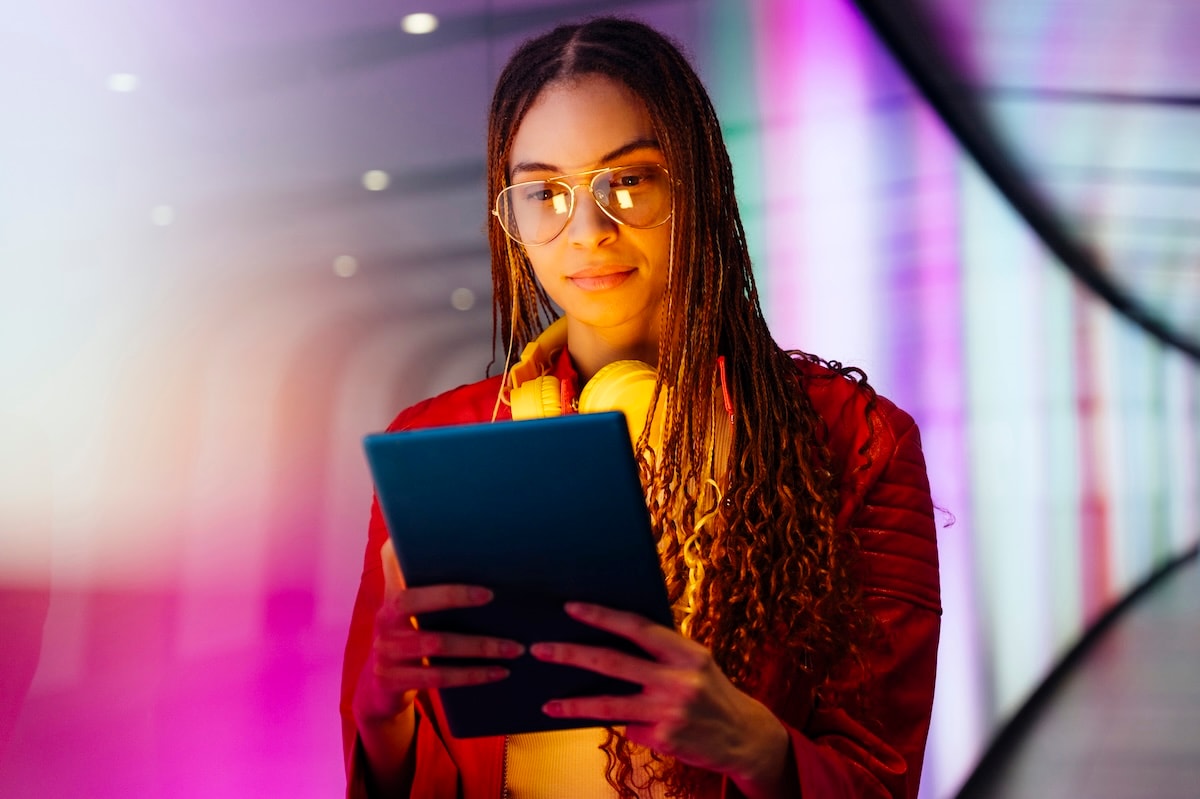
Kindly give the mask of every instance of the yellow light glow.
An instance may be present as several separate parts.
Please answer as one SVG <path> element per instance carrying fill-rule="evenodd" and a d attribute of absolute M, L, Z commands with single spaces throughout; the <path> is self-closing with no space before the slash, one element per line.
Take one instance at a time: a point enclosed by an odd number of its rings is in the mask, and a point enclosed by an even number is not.
<path fill-rule="evenodd" d="M 390 177 L 386 171 L 376 169 L 366 172 L 362 178 L 362 183 L 365 188 L 370 191 L 382 191 L 386 189 L 390 183 Z"/>
<path fill-rule="evenodd" d="M 358 262 L 353 256 L 347 255 L 340 255 L 334 261 L 333 266 L 333 270 L 336 275 L 343 278 L 349 278 L 356 274 L 358 270 Z"/>
<path fill-rule="evenodd" d="M 467 288 L 456 288 L 451 295 L 451 305 L 457 310 L 462 311 L 466 311 L 472 308 L 475 303 L 475 295 L 473 291 Z"/>
<path fill-rule="evenodd" d="M 437 29 L 439 23 L 437 17 L 430 13 L 413 13 L 405 16 L 401 22 L 401 27 L 404 32 L 411 34 L 418 35 L 431 33 Z"/>

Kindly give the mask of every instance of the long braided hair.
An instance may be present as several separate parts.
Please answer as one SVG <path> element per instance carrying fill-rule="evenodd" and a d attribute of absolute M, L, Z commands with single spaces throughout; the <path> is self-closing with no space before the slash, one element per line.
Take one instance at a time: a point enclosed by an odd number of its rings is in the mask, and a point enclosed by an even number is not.
<path fill-rule="evenodd" d="M 680 49 L 662 34 L 637 21 L 608 17 L 560 27 L 520 46 L 498 79 L 489 115 L 487 185 L 489 201 L 508 185 L 510 146 L 525 113 L 548 85 L 586 75 L 604 75 L 623 84 L 645 103 L 673 179 L 672 261 L 662 309 L 657 398 L 666 405 L 662 443 L 649 453 L 644 432 L 639 447 L 644 482 L 670 598 L 682 633 L 708 647 L 728 679 L 753 696 L 764 650 L 782 663 L 784 675 L 805 673 L 818 685 L 834 663 L 860 658 L 857 642 L 868 627 L 853 566 L 859 545 L 851 532 L 835 529 L 838 487 L 824 442 L 825 426 L 809 399 L 793 356 L 773 342 L 761 310 L 734 192 L 732 168 L 709 96 Z M 494 336 L 523 348 L 556 314 L 520 246 L 512 242 L 489 213 L 489 238 L 492 256 Z M 714 364 L 724 355 L 735 410 L 727 464 L 718 464 L 719 481 L 711 468 L 713 423 L 726 417 L 714 386 Z M 654 776 L 672 796 L 694 796 L 712 776 L 654 753 Z M 629 741 L 610 730 L 608 782 L 624 797 L 636 797 Z"/>

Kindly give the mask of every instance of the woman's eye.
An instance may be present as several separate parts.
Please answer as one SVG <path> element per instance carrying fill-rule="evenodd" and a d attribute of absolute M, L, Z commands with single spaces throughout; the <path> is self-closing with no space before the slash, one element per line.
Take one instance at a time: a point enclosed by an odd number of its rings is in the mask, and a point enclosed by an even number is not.
<path fill-rule="evenodd" d="M 531 202 L 540 203 L 550 202 L 553 198 L 555 193 L 554 189 L 548 187 L 542 186 L 540 187 L 531 187 L 526 194 L 526 199 Z"/>
<path fill-rule="evenodd" d="M 636 168 L 623 171 L 614 174 L 611 185 L 615 188 L 632 188 L 643 187 L 653 182 L 655 177 L 654 170 L 646 168 Z"/>

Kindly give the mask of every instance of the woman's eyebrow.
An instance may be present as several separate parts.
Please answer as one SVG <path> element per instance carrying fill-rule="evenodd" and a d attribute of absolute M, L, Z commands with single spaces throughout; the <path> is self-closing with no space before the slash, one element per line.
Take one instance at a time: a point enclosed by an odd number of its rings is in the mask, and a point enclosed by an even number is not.
<path fill-rule="evenodd" d="M 652 148 L 662 150 L 658 141 L 653 139 L 639 139 L 624 145 L 604 155 L 600 160 L 602 162 L 608 162 L 624 156 L 637 150 Z"/>
<path fill-rule="evenodd" d="M 645 149 L 661 149 L 659 142 L 654 139 L 638 139 L 623 145 L 612 151 L 605 154 L 599 159 L 597 163 L 605 163 L 622 157 L 634 151 Z M 561 169 L 554 165 L 543 162 L 526 161 L 515 164 L 511 170 L 511 175 L 515 175 L 520 172 L 544 172 L 561 173 Z"/>

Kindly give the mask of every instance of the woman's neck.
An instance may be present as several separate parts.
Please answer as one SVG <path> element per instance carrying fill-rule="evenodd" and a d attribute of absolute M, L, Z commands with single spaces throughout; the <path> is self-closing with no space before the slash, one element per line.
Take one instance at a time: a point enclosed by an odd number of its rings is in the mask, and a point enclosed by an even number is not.
<path fill-rule="evenodd" d="M 626 326 L 611 328 L 594 328 L 569 318 L 567 339 L 570 355 L 582 382 L 586 383 L 599 370 L 613 361 L 633 359 L 645 362 L 653 367 L 657 367 L 658 355 L 658 342 L 657 329 L 632 329 Z"/>

